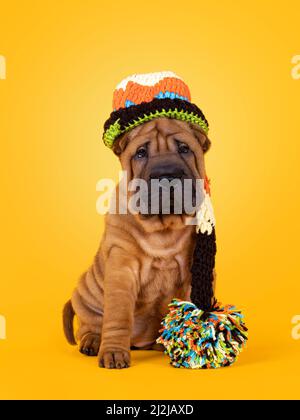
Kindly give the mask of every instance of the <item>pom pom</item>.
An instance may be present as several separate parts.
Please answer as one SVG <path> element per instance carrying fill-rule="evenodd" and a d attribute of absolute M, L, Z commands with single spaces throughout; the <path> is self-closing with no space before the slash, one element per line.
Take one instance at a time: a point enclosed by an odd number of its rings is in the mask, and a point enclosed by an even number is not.
<path fill-rule="evenodd" d="M 216 303 L 211 312 L 206 312 L 197 308 L 192 302 L 181 301 L 177 299 L 173 299 L 169 306 L 170 310 L 163 320 L 162 323 L 163 328 L 159 331 L 161 334 L 156 343 L 164 344 L 165 349 L 165 353 L 169 355 L 171 359 L 171 364 L 175 367 L 196 368 L 215 368 L 228 366 L 235 362 L 246 342 L 248 337 L 247 330 L 243 321 L 243 316 L 240 311 L 236 310 L 234 306 L 228 305 L 222 307 L 220 303 Z"/>

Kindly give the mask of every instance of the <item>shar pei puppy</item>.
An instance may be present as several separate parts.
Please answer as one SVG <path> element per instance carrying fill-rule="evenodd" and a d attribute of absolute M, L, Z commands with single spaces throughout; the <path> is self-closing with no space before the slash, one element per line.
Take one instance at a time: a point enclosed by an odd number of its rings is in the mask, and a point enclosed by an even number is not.
<path fill-rule="evenodd" d="M 131 348 L 146 349 L 157 349 L 156 341 L 162 319 L 168 310 L 168 305 L 173 297 L 185 300 L 190 300 L 191 269 L 192 257 L 195 244 L 195 226 L 187 222 L 193 216 L 185 211 L 184 205 L 180 213 L 174 211 L 174 193 L 169 195 L 170 205 L 168 215 L 162 211 L 161 200 L 155 214 L 151 213 L 151 193 L 145 211 L 129 211 L 124 214 L 108 212 L 105 217 L 105 230 L 97 253 L 91 266 L 81 277 L 70 299 L 65 305 L 63 313 L 63 322 L 65 335 L 70 344 L 75 345 L 78 341 L 80 352 L 88 356 L 98 356 L 99 366 L 107 368 L 125 368 L 130 366 L 130 352 Z M 162 116 L 142 123 L 120 135 L 113 144 L 112 149 L 119 158 L 123 171 L 126 171 L 128 182 L 137 179 L 143 179 L 149 187 L 150 193 L 152 180 L 182 181 L 188 179 L 192 181 L 192 200 L 195 204 L 195 180 L 205 180 L 204 154 L 210 148 L 210 142 L 205 131 L 198 125 L 192 122 Z M 73 321 L 75 314 L 78 320 L 78 331 L 74 334 Z"/>

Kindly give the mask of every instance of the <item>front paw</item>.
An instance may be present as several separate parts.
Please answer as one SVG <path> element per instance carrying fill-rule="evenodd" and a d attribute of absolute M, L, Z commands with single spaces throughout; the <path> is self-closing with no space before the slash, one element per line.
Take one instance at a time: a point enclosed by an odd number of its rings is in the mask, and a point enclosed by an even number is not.
<path fill-rule="evenodd" d="M 100 349 L 99 360 L 99 367 L 101 367 L 111 369 L 119 369 L 128 368 L 130 365 L 130 353 L 131 352 L 122 350 L 114 349 L 108 350 L 110 349 L 108 349 L 101 351 Z"/>
<path fill-rule="evenodd" d="M 83 354 L 87 356 L 97 356 L 99 351 L 100 343 L 100 335 L 92 333 L 88 333 L 81 339 L 80 344 L 79 351 Z"/>

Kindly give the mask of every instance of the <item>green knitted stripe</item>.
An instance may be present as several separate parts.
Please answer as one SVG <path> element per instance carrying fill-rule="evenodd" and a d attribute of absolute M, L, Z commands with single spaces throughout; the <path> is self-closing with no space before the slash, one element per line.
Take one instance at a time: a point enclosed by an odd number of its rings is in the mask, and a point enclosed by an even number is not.
<path fill-rule="evenodd" d="M 197 124 L 203 129 L 206 134 L 208 133 L 208 126 L 203 119 L 191 112 L 181 110 L 179 112 L 177 108 L 173 110 L 170 108 L 167 112 L 165 109 L 148 114 L 149 115 L 144 114 L 144 116 L 134 120 L 124 128 L 122 130 L 120 123 L 120 118 L 113 124 L 104 132 L 103 139 L 104 143 L 107 147 L 112 148 L 115 140 L 117 137 L 144 123 L 160 117 L 165 117 L 178 120 L 185 121 Z"/>

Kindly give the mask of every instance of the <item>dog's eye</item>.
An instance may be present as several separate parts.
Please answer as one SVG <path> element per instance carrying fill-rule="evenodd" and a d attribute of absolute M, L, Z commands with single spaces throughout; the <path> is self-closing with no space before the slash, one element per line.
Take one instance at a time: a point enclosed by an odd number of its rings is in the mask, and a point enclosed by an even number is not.
<path fill-rule="evenodd" d="M 190 149 L 188 145 L 184 143 L 178 142 L 178 153 L 183 154 L 185 154 L 189 152 L 190 150 Z"/>
<path fill-rule="evenodd" d="M 147 152 L 147 148 L 144 146 L 141 147 L 137 150 L 135 156 L 133 156 L 137 159 L 141 159 L 147 157 L 148 153 Z"/>

